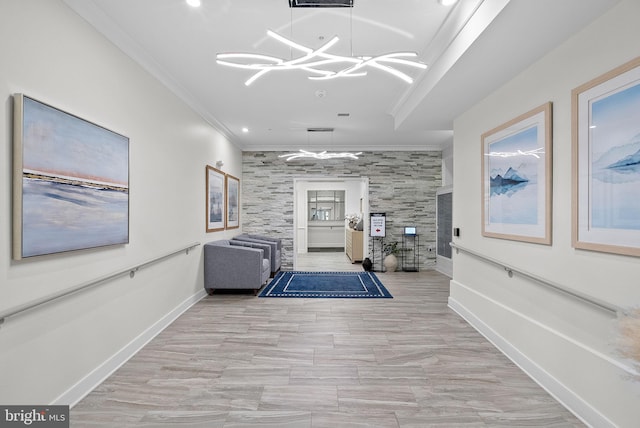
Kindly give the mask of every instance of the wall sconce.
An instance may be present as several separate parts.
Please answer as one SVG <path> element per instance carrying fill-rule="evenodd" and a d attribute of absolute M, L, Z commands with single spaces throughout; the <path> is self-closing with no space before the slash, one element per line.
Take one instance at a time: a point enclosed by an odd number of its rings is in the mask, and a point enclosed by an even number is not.
<path fill-rule="evenodd" d="M 222 168 L 224 164 L 222 160 L 220 160 L 216 161 L 216 165 L 215 163 L 217 169 L 221 169 Z"/>

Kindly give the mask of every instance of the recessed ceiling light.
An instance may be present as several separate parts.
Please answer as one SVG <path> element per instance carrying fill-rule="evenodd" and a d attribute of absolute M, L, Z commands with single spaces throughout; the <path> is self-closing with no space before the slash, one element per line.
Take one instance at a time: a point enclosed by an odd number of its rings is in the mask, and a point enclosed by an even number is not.
<path fill-rule="evenodd" d="M 246 127 L 243 127 L 242 130 L 243 133 L 248 133 L 249 131 L 250 130 Z"/>
<path fill-rule="evenodd" d="M 456 3 L 458 1 L 456 0 L 439 0 L 440 4 L 442 4 L 444 6 L 450 6 Z"/>
<path fill-rule="evenodd" d="M 186 2 L 189 6 L 194 7 L 200 7 L 201 5 L 201 0 L 186 0 Z"/>

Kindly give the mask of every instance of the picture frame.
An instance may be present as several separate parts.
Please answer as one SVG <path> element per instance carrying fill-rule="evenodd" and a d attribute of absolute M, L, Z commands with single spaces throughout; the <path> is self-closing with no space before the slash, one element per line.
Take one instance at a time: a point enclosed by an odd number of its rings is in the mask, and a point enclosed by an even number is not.
<path fill-rule="evenodd" d="M 210 232 L 221 231 L 225 229 L 226 207 L 226 197 L 225 174 L 221 171 L 207 164 L 206 169 L 206 233 Z"/>
<path fill-rule="evenodd" d="M 574 89 L 572 93 L 572 242 L 573 248 L 640 257 L 640 56 Z"/>
<path fill-rule="evenodd" d="M 129 243 L 129 138 L 21 93 L 13 94 L 14 125 L 13 130 L 13 167 L 12 256 L 14 260 L 59 253 Z"/>
<path fill-rule="evenodd" d="M 488 237 L 548 245 L 552 244 L 552 102 L 547 102 L 481 135 L 481 155 L 482 235 Z"/>
<path fill-rule="evenodd" d="M 240 191 L 240 180 L 232 175 L 226 174 L 226 193 L 227 197 L 226 210 L 226 229 L 234 229 L 239 228 L 240 208 L 240 201 L 239 197 Z"/>

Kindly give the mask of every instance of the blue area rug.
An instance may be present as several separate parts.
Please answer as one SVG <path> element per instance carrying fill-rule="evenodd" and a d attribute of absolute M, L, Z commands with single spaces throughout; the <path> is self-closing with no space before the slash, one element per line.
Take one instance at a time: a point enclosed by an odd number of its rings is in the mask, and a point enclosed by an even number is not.
<path fill-rule="evenodd" d="M 259 297 L 294 297 L 317 298 L 393 298 L 373 272 L 314 272 L 280 271 L 273 279 L 260 293 Z"/>

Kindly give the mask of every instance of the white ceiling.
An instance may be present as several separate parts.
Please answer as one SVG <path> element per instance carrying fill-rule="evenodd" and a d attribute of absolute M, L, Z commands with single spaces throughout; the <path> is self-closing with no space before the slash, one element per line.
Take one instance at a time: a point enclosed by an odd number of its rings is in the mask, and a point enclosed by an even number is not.
<path fill-rule="evenodd" d="M 620 0 L 461 0 L 452 7 L 443 6 L 436 0 L 354 0 L 354 8 L 289 8 L 288 0 L 203 0 L 200 8 L 192 8 L 182 0 L 63 0 L 74 10 L 163 83 L 243 150 L 439 150 L 452 142 L 453 119 L 607 10 Z M 292 54 L 289 48 L 266 36 L 269 29 L 313 49 L 318 48 L 336 34 L 341 40 L 327 52 L 340 55 L 372 56 L 401 51 L 415 51 L 428 68 L 423 70 L 398 65 L 397 68 L 413 77 L 415 83 L 409 84 L 379 70 L 369 68 L 367 77 L 314 81 L 302 69 L 269 72 L 248 87 L 243 84 L 255 72 L 225 67 L 216 63 L 216 54 L 229 52 L 258 53 L 290 59 Z M 309 127 L 332 127 L 334 132 L 308 133 Z M 326 91 L 324 98 L 316 95 L 318 90 Z M 350 117 L 338 117 L 338 113 L 348 113 Z"/>

